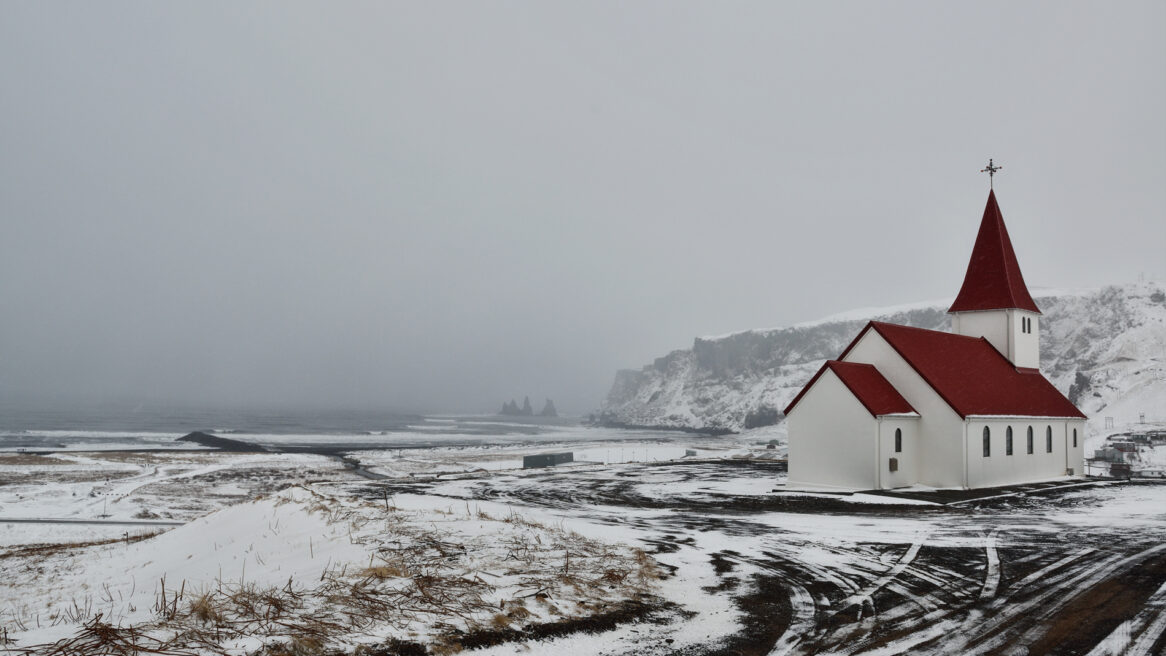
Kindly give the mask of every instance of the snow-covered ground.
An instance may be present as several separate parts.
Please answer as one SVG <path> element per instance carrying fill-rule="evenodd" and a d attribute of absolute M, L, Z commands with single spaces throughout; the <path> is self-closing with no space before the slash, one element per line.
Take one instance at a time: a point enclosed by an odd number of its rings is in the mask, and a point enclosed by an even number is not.
<path fill-rule="evenodd" d="M 199 452 L 65 452 L 45 456 L 25 454 L 0 455 L 0 544 L 12 544 L 23 540 L 19 535 L 36 529 L 34 524 L 3 524 L 4 519 L 47 519 L 149 521 L 184 521 L 241 500 L 276 490 L 277 486 L 335 476 L 345 467 L 335 459 L 309 454 L 231 454 L 209 451 Z"/>
<path fill-rule="evenodd" d="M 63 640 L 84 648 L 121 634 L 106 626 L 140 627 L 139 639 L 182 653 L 252 653 L 264 644 L 284 643 L 304 654 L 329 647 L 350 653 L 360 645 L 428 645 L 436 654 L 473 646 L 481 654 L 791 654 L 1159 653 L 1166 641 L 1166 485 L 1102 484 L 1045 495 L 1036 490 L 979 504 L 951 506 L 871 495 L 840 496 L 785 492 L 783 466 L 766 443 L 777 434 L 773 428 L 725 438 L 598 433 L 599 441 L 488 445 L 352 452 L 364 473 L 347 468 L 339 459 L 313 455 L 196 453 L 71 453 L 0 457 L 0 493 L 5 517 L 133 521 L 142 511 L 183 525 L 39 524 L 0 522 L 0 623 L 13 649 Z M 548 469 L 521 470 L 521 456 L 546 451 L 574 451 L 577 463 Z"/>

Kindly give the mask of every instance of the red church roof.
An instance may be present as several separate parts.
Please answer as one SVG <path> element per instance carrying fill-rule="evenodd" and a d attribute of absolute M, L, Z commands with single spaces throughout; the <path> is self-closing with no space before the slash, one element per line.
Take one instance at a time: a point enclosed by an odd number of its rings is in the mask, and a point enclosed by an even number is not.
<path fill-rule="evenodd" d="M 874 417 L 892 414 L 916 413 L 914 409 L 874 366 L 869 364 L 845 362 L 831 360 L 826 362 L 786 408 L 784 414 L 788 414 L 824 372 L 828 369 L 834 372 L 842 382 Z"/>
<path fill-rule="evenodd" d="M 1017 368 L 985 339 L 879 322 L 869 322 L 838 359 L 843 359 L 867 332 L 873 329 L 887 341 L 912 367 L 961 417 L 991 415 L 1072 418 L 1086 417 L 1036 369 Z"/>
<path fill-rule="evenodd" d="M 998 205 L 993 191 L 990 192 L 985 210 L 962 287 L 948 312 L 955 312 L 1015 308 L 1040 313 L 1026 287 Z"/>

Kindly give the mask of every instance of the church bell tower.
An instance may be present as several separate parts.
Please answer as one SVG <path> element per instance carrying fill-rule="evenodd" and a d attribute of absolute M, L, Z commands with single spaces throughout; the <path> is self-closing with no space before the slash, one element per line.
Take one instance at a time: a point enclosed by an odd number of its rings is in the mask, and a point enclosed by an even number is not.
<path fill-rule="evenodd" d="M 952 318 L 952 331 L 958 334 L 985 338 L 1017 367 L 1039 369 L 1040 360 L 1039 335 L 1041 313 L 1027 290 L 993 190 L 989 196 L 963 284 L 959 293 L 948 311 Z"/>

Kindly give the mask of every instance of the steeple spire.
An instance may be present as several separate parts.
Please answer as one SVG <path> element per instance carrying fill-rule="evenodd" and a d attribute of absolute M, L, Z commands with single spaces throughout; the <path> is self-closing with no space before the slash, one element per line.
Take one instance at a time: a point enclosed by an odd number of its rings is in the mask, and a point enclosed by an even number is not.
<path fill-rule="evenodd" d="M 950 308 L 948 313 L 957 312 L 1006 309 L 1013 308 L 1040 313 L 1025 284 L 993 190 L 991 190 L 961 290 Z"/>

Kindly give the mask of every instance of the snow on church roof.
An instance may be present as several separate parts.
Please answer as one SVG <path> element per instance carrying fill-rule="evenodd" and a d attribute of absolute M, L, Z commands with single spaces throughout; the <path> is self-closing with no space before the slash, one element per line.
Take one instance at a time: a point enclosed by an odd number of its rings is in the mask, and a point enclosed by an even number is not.
<path fill-rule="evenodd" d="M 826 362 L 789 405 L 784 411 L 787 415 L 821 375 L 828 369 L 834 372 L 843 383 L 874 417 L 897 414 L 917 414 L 913 407 L 906 401 L 890 382 L 885 379 L 875 366 L 869 364 L 845 362 L 831 360 Z"/>
<path fill-rule="evenodd" d="M 843 359 L 868 331 L 873 329 L 963 418 L 970 416 L 1009 416 L 1075 418 L 1087 418 L 1036 369 L 1018 368 L 985 339 L 872 321 L 856 337 L 838 359 Z"/>
<path fill-rule="evenodd" d="M 987 203 L 962 287 L 948 312 L 955 312 L 1015 308 L 1040 313 L 1026 287 L 998 205 L 993 191 L 990 191 Z"/>

